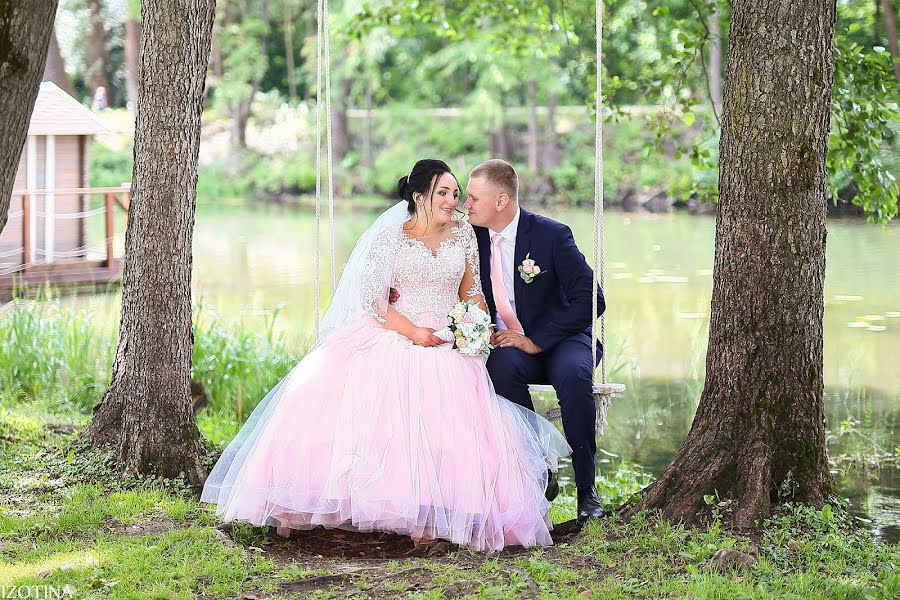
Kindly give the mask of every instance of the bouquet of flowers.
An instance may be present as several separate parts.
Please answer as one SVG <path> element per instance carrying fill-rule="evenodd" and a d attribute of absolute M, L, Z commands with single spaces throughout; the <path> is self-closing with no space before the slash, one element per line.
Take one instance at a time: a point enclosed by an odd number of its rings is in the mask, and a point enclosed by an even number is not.
<path fill-rule="evenodd" d="M 492 328 L 489 314 L 479 307 L 475 300 L 460 301 L 450 312 L 448 316 L 449 326 L 434 334 L 446 341 L 453 341 L 453 348 L 468 356 L 480 356 L 488 357 L 493 347 L 490 343 Z"/>

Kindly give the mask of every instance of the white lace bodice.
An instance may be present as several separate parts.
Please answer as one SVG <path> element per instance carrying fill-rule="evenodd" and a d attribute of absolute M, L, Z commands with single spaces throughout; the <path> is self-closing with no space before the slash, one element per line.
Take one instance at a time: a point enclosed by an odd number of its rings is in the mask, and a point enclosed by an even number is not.
<path fill-rule="evenodd" d="M 370 275 L 364 285 L 364 305 L 368 313 L 383 323 L 386 310 L 382 281 L 385 273 L 391 272 L 391 286 L 399 292 L 400 297 L 394 308 L 414 323 L 421 326 L 434 326 L 436 322 L 444 322 L 451 308 L 460 300 L 461 293 L 467 298 L 482 294 L 479 272 L 478 249 L 474 231 L 468 222 L 462 221 L 451 229 L 451 234 L 433 251 L 421 241 L 409 237 L 401 229 L 384 231 L 372 248 L 369 259 Z M 467 270 L 472 274 L 472 284 L 462 293 L 460 287 Z"/>

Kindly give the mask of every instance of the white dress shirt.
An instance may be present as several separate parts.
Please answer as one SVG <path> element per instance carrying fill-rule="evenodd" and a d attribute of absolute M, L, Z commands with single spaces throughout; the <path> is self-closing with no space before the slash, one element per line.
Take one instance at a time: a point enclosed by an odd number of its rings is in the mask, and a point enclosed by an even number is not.
<path fill-rule="evenodd" d="M 502 257 L 501 258 L 501 266 L 504 284 L 512 308 L 515 313 L 516 305 L 514 286 L 514 279 L 516 272 L 514 263 L 515 257 L 515 249 L 517 230 L 520 217 L 520 208 L 517 207 L 515 215 L 512 221 L 501 231 L 497 232 L 489 228 L 490 237 L 492 242 L 494 234 L 499 233 L 504 239 L 501 246 Z M 508 328 L 497 313 L 496 321 L 497 329 L 508 329 Z"/>

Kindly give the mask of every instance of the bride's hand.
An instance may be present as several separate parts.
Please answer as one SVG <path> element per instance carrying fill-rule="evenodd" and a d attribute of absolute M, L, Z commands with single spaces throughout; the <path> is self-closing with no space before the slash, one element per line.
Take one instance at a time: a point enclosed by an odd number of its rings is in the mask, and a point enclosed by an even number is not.
<path fill-rule="evenodd" d="M 417 327 L 412 332 L 409 338 L 414 344 L 425 347 L 433 347 L 438 346 L 444 343 L 441 339 L 434 335 L 434 329 L 421 327 Z"/>

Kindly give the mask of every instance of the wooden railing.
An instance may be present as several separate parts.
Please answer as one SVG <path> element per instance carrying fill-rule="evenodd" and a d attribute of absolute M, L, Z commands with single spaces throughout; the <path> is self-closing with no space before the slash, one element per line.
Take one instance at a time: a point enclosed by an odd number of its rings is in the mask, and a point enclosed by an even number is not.
<path fill-rule="evenodd" d="M 33 243 L 32 235 L 33 223 L 39 217 L 47 218 L 46 203 L 43 214 L 35 214 L 31 203 L 33 198 L 50 196 L 54 198 L 78 196 L 79 197 L 103 195 L 103 207 L 85 211 L 52 214 L 54 219 L 85 219 L 105 213 L 105 239 L 102 245 L 105 253 L 105 261 L 107 268 L 113 271 L 117 268 L 114 252 L 115 226 L 115 211 L 117 206 L 124 211 L 127 226 L 127 217 L 130 204 L 131 192 L 129 183 L 119 187 L 97 188 L 62 188 L 51 190 L 14 190 L 11 198 L 22 197 L 22 249 L 22 264 L 19 270 L 26 270 L 31 266 L 49 260 L 39 261 L 32 251 Z M 78 248 L 57 253 L 52 249 L 44 251 L 45 258 L 53 259 L 57 254 L 74 256 L 80 253 L 86 254 L 96 245 L 84 244 Z"/>

